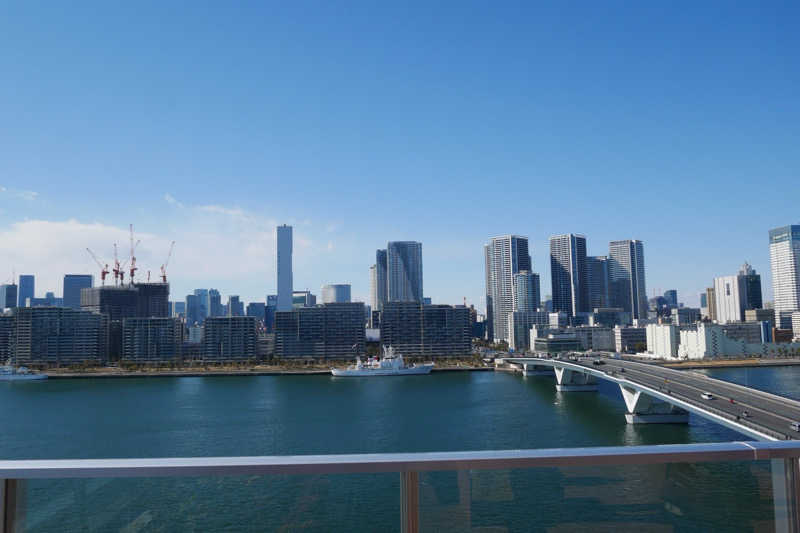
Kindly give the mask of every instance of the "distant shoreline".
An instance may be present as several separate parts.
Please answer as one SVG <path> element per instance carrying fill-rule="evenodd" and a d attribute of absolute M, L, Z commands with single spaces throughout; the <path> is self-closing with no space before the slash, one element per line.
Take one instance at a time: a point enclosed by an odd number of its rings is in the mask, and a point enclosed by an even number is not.
<path fill-rule="evenodd" d="M 117 378 L 121 379 L 136 378 L 200 377 L 231 377 L 254 376 L 290 376 L 313 375 L 330 375 L 330 369 L 286 370 L 254 370 L 164 370 L 142 371 L 118 371 L 102 370 L 82 372 L 42 372 L 48 375 L 48 379 L 70 379 Z M 493 371 L 494 367 L 476 367 L 462 366 L 460 367 L 450 367 L 434 368 L 431 372 L 457 372 L 480 371 Z"/>
<path fill-rule="evenodd" d="M 785 366 L 793 366 L 800 365 L 800 359 L 747 359 L 731 360 L 719 359 L 721 360 L 679 362 L 675 363 L 663 363 L 662 366 L 674 369 L 699 369 L 722 368 L 739 368 L 762 367 Z"/>

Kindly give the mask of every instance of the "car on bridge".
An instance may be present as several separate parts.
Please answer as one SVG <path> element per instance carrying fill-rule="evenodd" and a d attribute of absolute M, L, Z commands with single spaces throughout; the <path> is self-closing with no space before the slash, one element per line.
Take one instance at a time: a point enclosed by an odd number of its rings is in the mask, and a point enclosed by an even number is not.
<path fill-rule="evenodd" d="M 714 398 L 713 394 L 706 392 L 705 392 L 701 394 L 701 398 L 705 400 L 713 400 Z"/>

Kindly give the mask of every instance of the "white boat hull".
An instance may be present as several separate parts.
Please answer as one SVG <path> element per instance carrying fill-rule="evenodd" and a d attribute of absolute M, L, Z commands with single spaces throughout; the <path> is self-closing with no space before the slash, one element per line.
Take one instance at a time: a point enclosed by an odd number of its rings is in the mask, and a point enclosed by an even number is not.
<path fill-rule="evenodd" d="M 42 380 L 47 379 L 48 376 L 45 374 L 0 374 L 0 381 L 23 381 Z"/>
<path fill-rule="evenodd" d="M 433 368 L 433 364 L 425 364 L 399 369 L 331 369 L 332 375 L 338 377 L 361 377 L 384 376 L 422 375 L 429 374 Z"/>

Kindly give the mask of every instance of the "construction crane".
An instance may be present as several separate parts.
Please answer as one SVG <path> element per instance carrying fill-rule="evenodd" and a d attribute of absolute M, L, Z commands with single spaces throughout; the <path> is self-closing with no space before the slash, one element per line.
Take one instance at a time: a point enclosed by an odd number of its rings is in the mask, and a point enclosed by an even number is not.
<path fill-rule="evenodd" d="M 124 278 L 124 271 L 121 266 L 118 258 L 118 254 L 117 243 L 114 243 L 114 265 L 113 272 L 114 276 L 115 286 L 118 285 L 120 278 Z"/>
<path fill-rule="evenodd" d="M 173 250 L 175 243 L 173 240 L 170 246 L 168 255 L 164 263 L 160 266 L 162 282 L 165 283 L 167 282 L 167 276 L 166 269 L 170 261 Z"/>
<path fill-rule="evenodd" d="M 100 269 L 101 285 L 104 285 L 105 279 L 109 272 L 108 268 L 110 268 L 108 264 L 103 265 L 93 252 L 87 247 L 86 249 L 90 255 L 96 263 Z"/>
<path fill-rule="evenodd" d="M 129 267 L 130 274 L 130 278 L 129 283 L 133 284 L 134 280 L 135 273 L 138 269 L 136 265 L 135 249 L 138 245 L 140 241 L 138 241 L 134 245 L 133 225 L 131 224 L 129 225 L 130 235 L 130 269 Z"/>

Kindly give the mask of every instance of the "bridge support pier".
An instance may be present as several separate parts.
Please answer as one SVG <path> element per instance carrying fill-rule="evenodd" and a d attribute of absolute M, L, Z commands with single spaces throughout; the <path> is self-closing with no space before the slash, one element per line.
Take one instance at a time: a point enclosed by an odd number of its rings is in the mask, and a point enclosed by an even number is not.
<path fill-rule="evenodd" d="M 598 388 L 596 378 L 590 374 L 572 370 L 564 367 L 554 366 L 556 381 L 556 390 L 560 392 L 577 391 L 597 391 Z"/>
<path fill-rule="evenodd" d="M 549 366 L 543 365 L 536 365 L 532 363 L 523 363 L 523 376 L 553 376 L 553 368 Z"/>
<path fill-rule="evenodd" d="M 627 408 L 626 420 L 629 424 L 650 423 L 688 423 L 689 416 L 687 411 L 663 401 L 659 400 L 640 391 L 620 384 L 620 389 Z"/>

